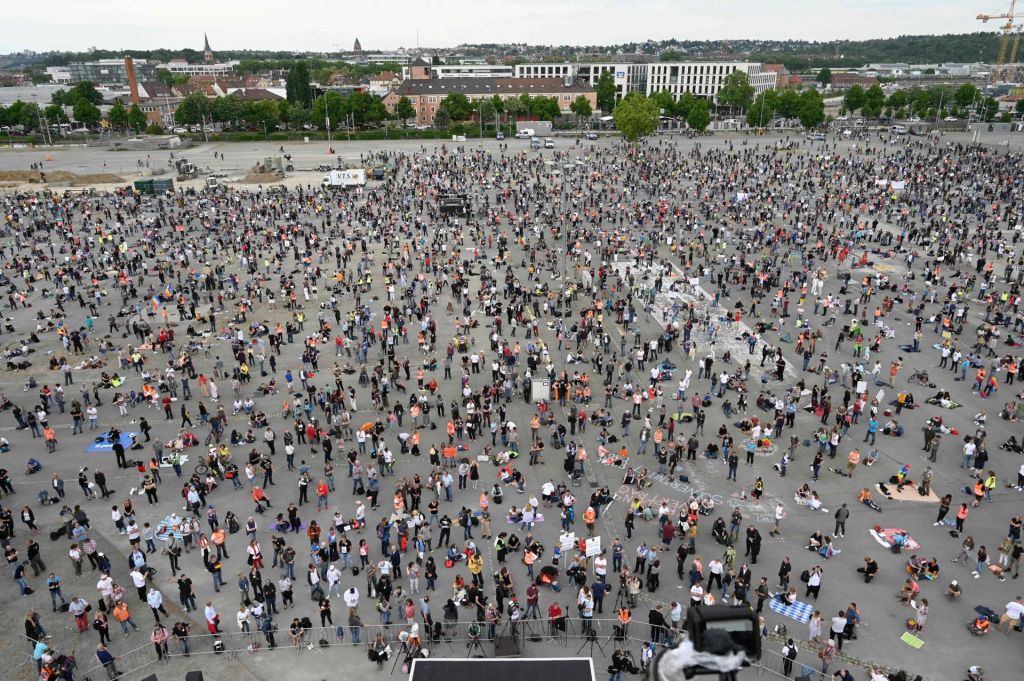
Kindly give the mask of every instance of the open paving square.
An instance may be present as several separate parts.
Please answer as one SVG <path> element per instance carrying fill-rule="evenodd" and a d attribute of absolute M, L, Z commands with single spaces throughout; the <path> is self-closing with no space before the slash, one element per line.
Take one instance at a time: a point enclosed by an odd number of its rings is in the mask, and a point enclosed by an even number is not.
<path fill-rule="evenodd" d="M 531 150 L 527 141 L 336 143 L 334 154 L 354 166 L 385 169 L 384 178 L 347 191 L 322 188 L 314 165 L 332 160 L 325 143 L 286 145 L 297 169 L 278 188 L 231 182 L 210 190 L 194 180 L 156 197 L 106 185 L 91 192 L 9 188 L 0 193 L 3 330 L 0 533 L 10 573 L 0 583 L 6 679 L 37 679 L 34 639 L 78 662 L 74 678 L 178 678 L 199 669 L 210 679 L 344 678 L 396 672 L 422 647 L 435 656 L 495 655 L 495 647 L 530 657 L 592 655 L 600 677 L 617 649 L 628 650 L 639 668 L 652 650 L 677 642 L 689 604 L 748 604 L 763 616 L 763 675 L 782 675 L 787 637 L 796 643 L 794 675 L 809 666 L 812 679 L 869 678 L 871 666 L 933 681 L 957 681 L 979 663 L 994 681 L 1020 677 L 1020 634 L 1003 614 L 1024 612 L 1021 581 L 1022 357 L 1021 149 L 963 135 L 890 137 L 886 130 L 851 140 L 745 135 L 657 136 L 638 144 L 558 138 L 554 149 Z M 130 182 L 142 166 L 165 167 L 167 152 L 0 150 L 0 169 L 114 173 Z M 239 176 L 279 145 L 240 143 L 187 149 L 193 161 Z M 104 668 L 96 652 L 101 639 L 114 659 Z M 387 646 L 390 660 L 369 661 Z"/>

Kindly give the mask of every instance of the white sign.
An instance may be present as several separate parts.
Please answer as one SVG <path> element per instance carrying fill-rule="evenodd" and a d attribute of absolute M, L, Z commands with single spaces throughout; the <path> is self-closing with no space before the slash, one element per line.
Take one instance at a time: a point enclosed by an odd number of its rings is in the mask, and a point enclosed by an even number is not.
<path fill-rule="evenodd" d="M 601 554 L 601 541 L 600 536 L 590 538 L 586 539 L 585 548 L 585 556 L 590 557 Z"/>
<path fill-rule="evenodd" d="M 570 532 L 571 533 L 562 533 L 559 540 L 562 551 L 567 552 L 573 550 L 575 543 L 575 534 Z"/>
<path fill-rule="evenodd" d="M 866 390 L 867 386 L 867 382 L 862 380 L 857 383 L 856 390 L 857 394 L 863 394 Z"/>

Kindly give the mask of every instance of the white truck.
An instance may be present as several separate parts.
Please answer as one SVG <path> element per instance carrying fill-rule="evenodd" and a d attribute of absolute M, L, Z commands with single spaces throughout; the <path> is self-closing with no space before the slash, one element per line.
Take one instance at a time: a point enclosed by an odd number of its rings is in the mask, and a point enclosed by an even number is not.
<path fill-rule="evenodd" d="M 325 175 L 321 184 L 324 187 L 339 187 L 343 188 L 356 187 L 360 187 L 366 185 L 366 173 L 364 169 L 347 169 L 345 170 L 331 170 L 328 175 Z"/>

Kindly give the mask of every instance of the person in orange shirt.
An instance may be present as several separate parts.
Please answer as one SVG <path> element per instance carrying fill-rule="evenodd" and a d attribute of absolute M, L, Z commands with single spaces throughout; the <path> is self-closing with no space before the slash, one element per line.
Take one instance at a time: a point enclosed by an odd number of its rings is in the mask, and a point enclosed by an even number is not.
<path fill-rule="evenodd" d="M 320 512 L 322 508 L 327 508 L 328 504 L 328 498 L 329 488 L 325 480 L 321 479 L 318 483 L 316 488 L 318 501 L 317 504 L 317 511 Z"/>
<path fill-rule="evenodd" d="M 589 536 L 594 536 L 595 526 L 597 514 L 593 507 L 589 506 L 583 514 L 583 517 Z"/>
<path fill-rule="evenodd" d="M 225 558 L 230 558 L 226 548 L 226 533 L 219 525 L 212 533 L 211 537 L 216 549 L 218 559 Z"/>
<path fill-rule="evenodd" d="M 860 453 L 858 449 L 855 448 L 849 453 L 847 467 L 847 476 L 851 478 L 860 461 Z"/>

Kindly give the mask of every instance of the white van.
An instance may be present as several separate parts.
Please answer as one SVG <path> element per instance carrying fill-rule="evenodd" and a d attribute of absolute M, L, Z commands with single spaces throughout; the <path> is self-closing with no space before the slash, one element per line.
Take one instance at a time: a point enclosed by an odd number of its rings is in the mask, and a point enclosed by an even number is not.
<path fill-rule="evenodd" d="M 893 125 L 890 129 L 890 133 L 898 135 L 904 135 L 908 134 L 908 127 L 901 125 Z"/>
<path fill-rule="evenodd" d="M 521 139 L 532 139 L 535 135 L 535 130 L 526 128 L 518 131 L 515 135 L 516 138 Z"/>

